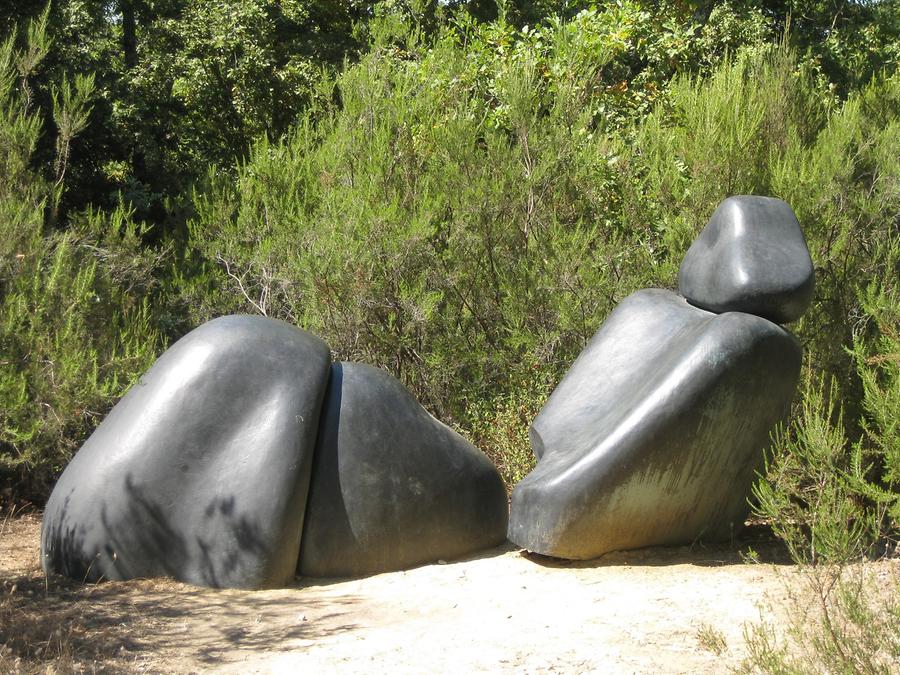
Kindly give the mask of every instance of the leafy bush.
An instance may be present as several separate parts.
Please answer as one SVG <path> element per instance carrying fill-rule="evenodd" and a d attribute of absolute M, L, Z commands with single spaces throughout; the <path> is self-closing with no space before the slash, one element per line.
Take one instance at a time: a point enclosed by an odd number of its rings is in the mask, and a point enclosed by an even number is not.
<path fill-rule="evenodd" d="M 425 45 L 417 34 L 379 44 L 314 97 L 316 102 L 284 142 L 258 141 L 234 178 L 214 170 L 197 199 L 190 241 L 205 261 L 213 293 L 200 293 L 196 321 L 227 311 L 250 311 L 294 321 L 327 339 L 339 357 L 381 365 L 400 377 L 433 412 L 484 439 L 494 457 L 522 455 L 512 435 L 475 432 L 510 400 L 534 410 L 613 306 L 637 287 L 672 286 L 686 248 L 722 198 L 741 193 L 778 195 L 794 206 L 806 231 L 820 281 L 813 309 L 796 328 L 814 369 L 836 379 L 851 414 L 861 405 L 861 385 L 848 352 L 854 317 L 862 316 L 857 280 L 885 272 L 884 262 L 869 255 L 873 243 L 887 238 L 893 223 L 879 214 L 897 207 L 895 143 L 897 76 L 880 79 L 841 105 L 818 66 L 786 45 L 750 45 L 731 58 L 715 53 L 715 29 L 733 37 L 736 29 L 708 27 L 702 40 L 636 5 L 627 3 L 520 30 L 500 20 L 486 25 L 459 17 Z M 707 55 L 712 74 L 671 76 L 681 61 L 697 57 L 698 49 Z"/>
<path fill-rule="evenodd" d="M 234 182 L 219 177 L 197 201 L 198 216 L 191 226 L 192 241 L 208 260 L 219 262 L 223 282 L 232 289 L 232 306 L 292 320 L 323 336 L 341 358 L 358 359 L 388 368 L 435 412 L 464 423 L 467 403 L 487 399 L 530 381 L 537 369 L 557 378 L 618 299 L 652 279 L 652 257 L 645 248 L 631 243 L 632 227 L 620 227 L 607 205 L 606 139 L 572 123 L 571 110 L 546 107 L 552 89 L 571 75 L 568 70 L 548 83 L 538 69 L 540 54 L 511 55 L 497 72 L 488 74 L 461 44 L 459 32 L 448 29 L 434 46 L 411 59 L 389 48 L 372 52 L 334 83 L 341 105 L 313 110 L 285 143 L 259 142 Z M 571 35 L 560 30 L 550 36 L 568 49 Z M 501 26 L 499 37 L 488 30 L 485 41 L 504 40 Z"/>
<path fill-rule="evenodd" d="M 9 308 L 3 357 L 11 411 L 4 451 L 9 467 L 64 456 L 95 423 L 38 386 L 42 372 L 27 355 L 41 354 L 44 362 L 98 363 L 97 379 L 66 366 L 87 390 L 58 389 L 98 413 L 166 340 L 220 313 L 247 311 L 282 318 L 322 335 L 340 357 L 381 365 L 402 379 L 428 408 L 478 441 L 513 479 L 529 466 L 523 429 L 610 309 L 634 289 L 651 286 L 673 287 L 683 252 L 722 198 L 735 193 L 770 194 L 790 202 L 805 229 L 819 281 L 812 309 L 794 328 L 808 354 L 809 395 L 836 401 L 844 412 L 841 457 L 858 443 L 874 447 L 870 383 L 854 349 L 868 350 L 883 332 L 870 317 L 863 284 L 898 272 L 882 245 L 896 235 L 899 206 L 897 155 L 900 90 L 892 2 L 829 6 L 813 2 L 797 3 L 788 33 L 787 5 L 738 0 L 696 7 L 679 3 L 504 2 L 497 8 L 478 2 L 181 2 L 123 4 L 106 13 L 90 2 L 59 2 L 4 47 L 0 68 L 0 300 Z M 37 430 L 41 403 L 69 411 L 48 437 Z M 332 66 L 361 46 L 368 39 L 368 52 L 335 75 Z M 190 181 L 212 161 L 203 186 Z M 148 232 L 131 221 L 167 223 Z M 92 199 L 106 210 L 78 210 Z M 803 438 L 795 428 L 782 447 Z M 193 213 L 188 234 L 178 224 Z M 866 473 L 866 485 L 886 486 Z"/>
<path fill-rule="evenodd" d="M 766 475 L 756 486 L 757 514 L 769 520 L 776 534 L 787 543 L 793 559 L 801 564 L 801 590 L 790 597 L 788 630 L 779 632 L 764 624 L 752 624 L 746 631 L 748 655 L 743 668 L 748 672 L 785 673 L 849 672 L 856 673 L 893 673 L 900 658 L 900 607 L 897 602 L 900 581 L 890 568 L 866 566 L 855 562 L 881 555 L 896 555 L 900 534 L 900 437 L 897 420 L 900 409 L 900 280 L 900 239 L 886 240 L 873 250 L 876 260 L 894 272 L 872 282 L 858 293 L 865 319 L 858 324 L 852 355 L 863 389 L 858 427 L 863 432 L 853 439 L 847 432 L 834 378 L 826 388 L 822 376 L 811 372 L 804 385 L 801 412 L 777 438 L 768 461 Z"/>

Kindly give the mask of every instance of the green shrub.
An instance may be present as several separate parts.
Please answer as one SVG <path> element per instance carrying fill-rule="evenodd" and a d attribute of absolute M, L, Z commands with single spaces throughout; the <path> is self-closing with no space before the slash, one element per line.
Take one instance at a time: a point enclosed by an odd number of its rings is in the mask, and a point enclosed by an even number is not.
<path fill-rule="evenodd" d="M 25 255 L 0 299 L 0 402 L 0 477 L 13 482 L 18 497 L 39 497 L 125 389 L 147 368 L 162 346 L 147 300 L 140 299 L 148 290 L 148 257 L 136 247 L 136 230 L 120 211 L 109 219 L 88 215 L 84 230 L 46 237 Z"/>
<path fill-rule="evenodd" d="M 164 342 L 213 316 L 242 310 L 285 319 L 325 337 L 337 356 L 389 368 L 433 412 L 478 440 L 512 480 L 530 466 L 523 429 L 615 303 L 639 287 L 673 287 L 683 252 L 722 198 L 740 192 L 783 197 L 795 209 L 808 238 L 819 281 L 813 307 L 794 328 L 808 356 L 810 395 L 832 380 L 844 415 L 845 454 L 858 443 L 873 447 L 871 387 L 854 346 L 867 352 L 884 330 L 868 319 L 864 283 L 898 272 L 881 247 L 897 231 L 899 86 L 889 4 L 844 8 L 822 24 L 823 7 L 811 5 L 781 46 L 768 43 L 785 29 L 779 9 L 737 0 L 695 10 L 680 3 L 567 4 L 565 19 L 553 17 L 552 3 L 533 4 L 534 25 L 524 25 L 521 2 L 490 23 L 434 3 L 380 3 L 351 37 L 348 21 L 368 13 L 366 2 L 326 13 L 327 4 L 230 2 L 231 14 L 213 6 L 145 8 L 138 24 L 142 56 L 115 77 L 63 79 L 63 63 L 42 71 L 45 56 L 95 66 L 117 52 L 120 27 L 69 4 L 61 35 L 87 25 L 106 36 L 79 58 L 68 48 L 48 51 L 46 15 L 0 50 L 0 287 L 4 321 L 5 467 L 45 464 L 49 476 L 96 421 L 77 410 L 103 411 Z M 163 204 L 159 190 L 210 162 L 219 161 L 194 195 L 188 247 L 170 264 L 174 233 L 163 227 L 148 236 L 123 209 L 69 216 L 61 201 L 79 202 L 68 188 L 76 169 L 116 174 L 125 204 Z M 103 135 L 88 123 L 95 101 L 99 119 L 110 119 L 135 156 L 102 154 L 92 169 L 70 152 L 73 139 Z M 367 36 L 370 51 L 335 77 L 319 71 Z M 298 39 L 317 26 L 344 36 L 333 45 L 318 28 L 309 43 Z M 871 34 L 872 42 L 852 50 L 848 35 Z M 827 54 L 843 55 L 861 71 L 851 74 Z M 38 409 L 57 411 L 61 422 L 39 423 Z M 785 436 L 784 448 L 802 438 L 796 430 Z M 232 30 L 218 41 L 209 26 Z M 794 40 L 811 47 L 802 53 L 786 45 Z M 237 168 L 231 164 L 259 136 Z M 813 39 L 828 24 L 827 41 Z M 866 484 L 886 487 L 866 473 Z"/>
<path fill-rule="evenodd" d="M 804 568 L 796 583 L 790 588 L 786 617 L 779 627 L 759 622 L 746 625 L 744 631 L 747 653 L 737 672 L 746 673 L 765 673 L 773 675 L 816 675 L 820 673 L 887 675 L 895 672 L 900 655 L 900 580 L 883 566 L 875 569 L 858 565 L 829 565 Z"/>
<path fill-rule="evenodd" d="M 312 111 L 284 144 L 258 143 L 234 182 L 213 178 L 211 190 L 198 197 L 198 217 L 191 225 L 192 241 L 208 260 L 217 262 L 235 308 L 292 320 L 327 339 L 339 357 L 366 361 L 387 368 L 403 380 L 426 405 L 446 418 L 465 425 L 468 401 L 503 395 L 539 367 L 552 381 L 565 369 L 612 306 L 632 290 L 653 283 L 652 255 L 629 226 L 622 226 L 607 199 L 613 191 L 604 136 L 593 136 L 584 125 L 573 126 L 568 110 L 545 107 L 551 85 L 541 76 L 537 52 L 510 57 L 496 73 L 485 74 L 450 31 L 416 59 L 400 58 L 391 50 L 373 52 L 339 78 L 334 87 L 342 105 Z M 561 31 L 551 35 L 567 45 L 572 36 Z"/>
<path fill-rule="evenodd" d="M 744 672 L 785 673 L 891 673 L 900 661 L 900 583 L 892 566 L 858 562 L 882 555 L 896 555 L 900 531 L 900 319 L 900 240 L 894 237 L 871 249 L 881 269 L 894 270 L 858 291 L 863 318 L 856 325 L 852 358 L 863 388 L 858 427 L 863 432 L 852 439 L 845 428 L 840 397 L 833 377 L 827 387 L 822 375 L 809 370 L 802 392 L 802 402 L 789 427 L 778 435 L 768 459 L 765 476 L 755 487 L 757 515 L 767 519 L 800 565 L 800 573 L 790 588 L 786 626 L 779 630 L 759 622 L 744 628 L 748 655 L 741 667 Z"/>
<path fill-rule="evenodd" d="M 529 432 L 530 425 L 539 412 L 551 390 L 547 377 L 535 372 L 531 380 L 522 382 L 517 386 L 511 386 L 507 392 L 488 398 L 476 390 L 471 400 L 466 402 L 465 412 L 466 428 L 464 432 L 477 447 L 483 448 L 500 473 L 509 491 L 535 467 L 536 460 L 530 445 Z"/>
<path fill-rule="evenodd" d="M 23 59 L 34 51 L 16 52 L 11 39 L 0 45 L 0 486 L 11 499 L 42 499 L 66 462 L 120 395 L 147 366 L 163 345 L 148 302 L 154 287 L 153 271 L 164 255 L 142 248 L 139 230 L 122 208 L 110 213 L 89 212 L 72 219 L 66 232 L 46 226 L 64 190 L 67 146 L 83 127 L 91 89 L 89 78 L 77 78 L 74 89 L 63 83 L 55 107 L 58 156 L 49 180 L 32 169 L 31 158 L 43 126 L 38 115 L 30 111 L 21 76 Z M 28 38 L 42 43 L 41 22 L 33 24 Z"/>
<path fill-rule="evenodd" d="M 862 315 L 858 282 L 886 272 L 884 261 L 870 256 L 873 244 L 888 237 L 898 208 L 896 144 L 897 76 L 880 78 L 844 104 L 836 100 L 816 63 L 784 45 L 753 45 L 728 58 L 710 53 L 711 74 L 669 76 L 695 49 L 711 49 L 708 39 L 693 46 L 683 29 L 665 26 L 656 16 L 627 3 L 621 7 L 579 12 L 572 20 L 519 30 L 501 21 L 485 25 L 461 20 L 440 30 L 428 46 L 418 38 L 380 44 L 314 97 L 317 102 L 283 142 L 258 141 L 234 177 L 214 170 L 196 200 L 197 215 L 189 228 L 211 292 L 200 293 L 193 311 L 196 322 L 227 311 L 248 311 L 286 319 L 323 336 L 339 358 L 366 361 L 393 371 L 434 412 L 492 444 L 506 442 L 474 430 L 490 418 L 487 408 L 525 400 L 537 410 L 532 392 L 549 391 L 614 305 L 636 288 L 673 285 L 683 253 L 721 199 L 736 193 L 780 196 L 794 207 L 807 235 L 818 274 L 818 289 L 809 317 L 795 326 L 815 371 L 835 380 L 854 425 L 862 399 L 862 386 L 847 350 L 853 345 L 852 323 Z M 546 389 L 532 387 L 535 368 L 545 374 Z M 635 69 L 631 57 L 640 52 L 643 66 Z"/>
<path fill-rule="evenodd" d="M 800 414 L 794 417 L 789 428 L 777 436 L 766 467 L 765 478 L 755 486 L 757 514 L 771 521 L 774 530 L 787 544 L 796 562 L 845 562 L 895 548 L 900 536 L 900 333 L 900 287 L 895 276 L 883 282 L 875 282 L 861 293 L 861 304 L 872 325 L 859 329 L 853 353 L 863 387 L 859 425 L 863 432 L 856 440 L 848 437 L 843 420 L 843 413 L 834 379 L 826 389 L 821 379 L 810 374 L 805 383 Z M 900 259 L 900 244 L 896 241 L 886 247 L 885 256 L 894 266 Z"/>

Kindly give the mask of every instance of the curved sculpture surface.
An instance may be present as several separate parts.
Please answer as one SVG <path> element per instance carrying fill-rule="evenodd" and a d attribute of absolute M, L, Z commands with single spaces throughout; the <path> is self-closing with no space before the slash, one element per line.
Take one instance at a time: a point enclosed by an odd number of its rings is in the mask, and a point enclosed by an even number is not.
<path fill-rule="evenodd" d="M 690 303 L 713 312 L 739 311 L 757 315 L 778 323 L 786 323 L 799 319 L 811 303 L 814 287 L 814 269 L 804 237 L 793 211 L 783 200 L 753 196 L 734 196 L 723 201 L 688 251 L 679 270 L 679 291 Z"/>
<path fill-rule="evenodd" d="M 199 585 L 255 588 L 284 585 L 295 575 L 321 401 L 324 397 L 331 359 L 328 347 L 313 335 L 278 321 L 248 315 L 219 318 L 196 329 L 168 349 L 114 408 L 72 460 L 57 483 L 45 510 L 42 532 L 42 568 L 81 580 L 168 576 Z"/>
<path fill-rule="evenodd" d="M 539 464 L 513 489 L 508 539 L 528 550 L 561 558 L 589 559 L 614 550 L 730 538 L 742 525 L 748 509 L 746 498 L 773 428 L 788 413 L 801 366 L 801 348 L 791 334 L 768 319 L 787 321 L 799 317 L 810 302 L 813 280 L 808 250 L 790 207 L 780 200 L 747 196 L 725 199 L 687 254 L 679 276 L 686 298 L 660 289 L 642 290 L 621 301 L 580 355 L 532 424 L 529 437 Z"/>
<path fill-rule="evenodd" d="M 540 463 L 513 491 L 509 540 L 531 551 L 564 558 L 589 559 L 613 550 L 693 541 L 698 538 L 728 539 L 742 524 L 747 511 L 746 498 L 772 426 L 787 413 L 801 365 L 801 351 L 795 339 L 782 328 L 759 317 L 739 313 L 713 314 L 692 306 L 672 292 L 654 289 L 636 292 L 616 308 L 573 365 L 534 422 L 529 433 Z"/>
<path fill-rule="evenodd" d="M 385 372 L 361 363 L 334 364 L 321 423 L 301 549 L 299 573 L 305 576 L 355 576 L 395 570 L 441 559 L 455 558 L 505 541 L 507 525 L 507 496 L 504 484 L 489 458 L 454 431 L 431 416 L 396 379 Z"/>

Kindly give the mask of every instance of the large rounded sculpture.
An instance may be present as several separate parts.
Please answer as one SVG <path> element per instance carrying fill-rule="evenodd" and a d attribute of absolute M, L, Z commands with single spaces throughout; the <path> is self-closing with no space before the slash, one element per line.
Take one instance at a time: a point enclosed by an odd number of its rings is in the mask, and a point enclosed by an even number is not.
<path fill-rule="evenodd" d="M 504 485 L 491 461 L 465 439 L 430 415 L 395 378 L 376 368 L 362 364 L 342 363 L 334 365 L 320 428 L 300 558 L 300 574 L 306 576 L 359 576 L 467 554 L 505 540 L 507 525 L 507 493 Z"/>
<path fill-rule="evenodd" d="M 772 321 L 797 318 L 810 302 L 814 267 L 791 209 L 781 200 L 745 196 L 725 200 L 689 252 L 679 273 L 683 296 L 655 288 L 630 295 L 614 310 L 572 366 L 533 423 L 529 436 L 539 464 L 512 492 L 509 540 L 531 551 L 561 558 L 589 559 L 610 551 L 657 545 L 728 539 L 741 527 L 748 509 L 746 498 L 773 428 L 787 414 L 801 367 L 801 349 L 791 334 Z"/>
<path fill-rule="evenodd" d="M 506 537 L 507 500 L 500 475 L 479 451 L 429 415 L 393 377 L 375 368 L 346 364 L 335 368 L 345 379 L 333 378 L 329 348 L 320 340 L 295 327 L 262 317 L 232 316 L 214 320 L 189 333 L 167 351 L 113 409 L 63 472 L 45 508 L 41 541 L 43 569 L 80 580 L 121 579 L 166 576 L 203 586 L 253 588 L 284 586 L 295 578 L 305 538 L 315 544 L 306 573 L 327 576 L 388 571 L 463 554 L 499 543 Z M 312 534 L 303 535 L 311 485 L 317 497 L 309 504 Z M 356 547 L 348 545 L 346 523 L 353 522 Z M 334 477 L 340 480 L 340 493 L 332 492 Z M 338 450 L 342 462 L 332 472 Z"/>
<path fill-rule="evenodd" d="M 210 321 L 171 346 L 117 404 L 69 464 L 54 489 L 45 510 L 41 534 L 43 568 L 81 580 L 169 576 L 198 585 L 252 588 L 283 585 L 294 578 L 319 417 L 331 363 L 328 347 L 312 335 L 278 321 L 248 316 L 232 316 Z"/>

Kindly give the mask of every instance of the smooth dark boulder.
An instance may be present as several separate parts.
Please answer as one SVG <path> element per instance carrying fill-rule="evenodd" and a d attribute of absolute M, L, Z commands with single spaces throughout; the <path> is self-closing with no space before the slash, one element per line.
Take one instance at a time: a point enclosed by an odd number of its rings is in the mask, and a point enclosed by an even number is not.
<path fill-rule="evenodd" d="M 756 196 L 734 196 L 723 201 L 688 251 L 679 270 L 679 292 L 693 305 L 717 313 L 736 311 L 754 314 L 778 323 L 787 323 L 798 319 L 810 305 L 814 288 L 814 269 L 802 231 L 791 208 L 783 200 Z"/>
<path fill-rule="evenodd" d="M 401 569 L 424 563 L 459 557 L 504 541 L 507 523 L 507 498 L 504 484 L 494 466 L 478 449 L 429 414 L 395 378 L 383 371 L 363 364 L 341 363 L 334 365 L 323 410 L 301 549 L 299 572 L 305 576 L 326 577 L 363 575 Z"/>
<path fill-rule="evenodd" d="M 118 579 L 165 576 L 204 586 L 258 588 L 288 584 L 295 575 L 320 408 L 326 388 L 331 361 L 328 347 L 314 336 L 279 321 L 249 316 L 229 316 L 206 323 L 175 343 L 124 396 L 72 460 L 57 483 L 44 513 L 41 545 L 43 569 L 81 580 Z"/>
<path fill-rule="evenodd" d="M 698 539 L 727 539 L 742 526 L 747 510 L 746 496 L 769 441 L 770 430 L 787 414 L 801 366 L 801 350 L 796 340 L 784 329 L 760 317 L 742 313 L 714 314 L 692 306 L 673 292 L 653 289 L 636 292 L 618 305 L 581 354 L 534 421 L 530 434 L 539 465 L 513 490 L 508 539 L 531 551 L 560 558 L 589 559 L 610 551 L 657 545 L 690 543 Z"/>

